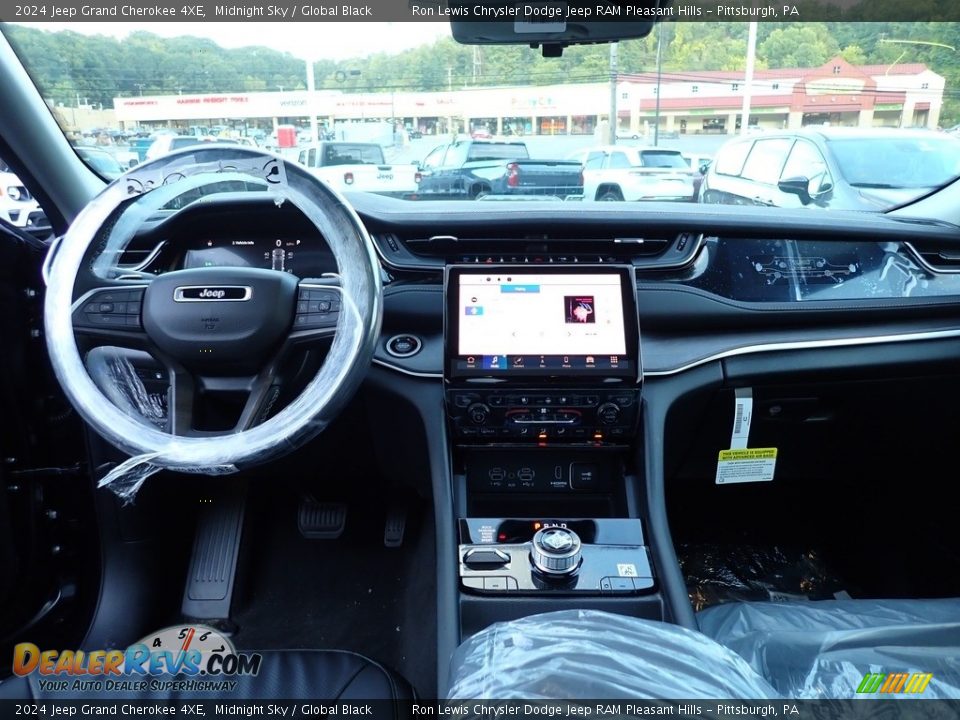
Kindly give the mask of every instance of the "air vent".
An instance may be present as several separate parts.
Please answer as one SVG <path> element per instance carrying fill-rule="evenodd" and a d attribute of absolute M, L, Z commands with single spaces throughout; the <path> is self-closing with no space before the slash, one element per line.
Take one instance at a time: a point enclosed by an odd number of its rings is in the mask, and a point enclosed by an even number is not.
<path fill-rule="evenodd" d="M 630 236 L 606 237 L 503 237 L 480 236 L 465 237 L 448 234 L 402 237 L 392 232 L 375 236 L 383 257 L 396 268 L 415 270 L 439 269 L 449 264 L 632 264 L 638 268 L 660 268 L 665 257 L 670 255 L 670 265 L 694 253 L 699 244 L 697 236 L 685 234 L 675 237 L 652 237 Z"/>
<path fill-rule="evenodd" d="M 919 263 L 931 272 L 940 273 L 960 273 L 960 244 L 941 241 L 932 241 L 923 240 L 905 243 L 906 247 L 914 254 Z"/>

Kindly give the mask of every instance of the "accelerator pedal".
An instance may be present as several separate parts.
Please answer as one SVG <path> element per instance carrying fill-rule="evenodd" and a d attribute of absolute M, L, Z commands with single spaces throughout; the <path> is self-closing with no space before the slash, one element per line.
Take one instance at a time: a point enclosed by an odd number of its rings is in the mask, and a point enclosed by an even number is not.
<path fill-rule="evenodd" d="M 223 484 L 223 489 L 205 499 L 199 513 L 192 552 L 182 602 L 181 612 L 184 617 L 205 621 L 209 624 L 222 623 L 224 627 L 230 626 L 230 613 L 242 532 L 247 491 L 245 483 L 235 481 Z"/>
<path fill-rule="evenodd" d="M 384 543 L 385 547 L 392 548 L 402 546 L 407 522 L 407 508 L 401 505 L 393 505 L 388 509 L 385 523 L 384 536 Z"/>

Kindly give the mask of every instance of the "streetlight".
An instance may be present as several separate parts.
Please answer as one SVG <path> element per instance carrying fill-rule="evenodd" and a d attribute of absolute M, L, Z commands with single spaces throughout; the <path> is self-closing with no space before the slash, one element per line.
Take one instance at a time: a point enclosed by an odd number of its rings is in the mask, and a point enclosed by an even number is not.
<path fill-rule="evenodd" d="M 921 45 L 924 46 L 937 47 L 956 52 L 956 48 L 953 46 L 933 41 L 927 41 L 900 39 L 889 39 L 881 36 L 879 43 L 890 44 Z M 884 74 L 888 76 L 893 67 L 907 54 L 909 48 L 905 48 L 901 53 L 887 69 Z M 900 127 L 902 127 L 905 119 L 904 114 L 904 109 L 902 106 L 900 118 Z"/>
<path fill-rule="evenodd" d="M 662 35 L 663 23 L 658 23 L 657 50 L 656 58 L 657 72 L 656 96 L 655 107 L 654 146 L 658 148 L 660 117 L 660 98 L 662 74 Z"/>
<path fill-rule="evenodd" d="M 609 90 L 610 94 L 608 116 L 609 114 L 608 140 L 610 145 L 615 145 L 617 138 L 617 127 L 618 121 L 617 112 L 617 87 L 618 73 L 617 69 L 618 59 L 618 42 L 611 42 L 609 50 L 609 69 L 610 73 Z"/>
<path fill-rule="evenodd" d="M 757 21 L 750 21 L 749 26 L 744 91 L 741 113 L 741 122 L 740 135 L 746 135 L 749 130 L 749 119 L 756 52 L 757 32 L 758 26 Z"/>
<path fill-rule="evenodd" d="M 930 41 L 923 41 L 900 39 L 893 39 L 881 38 L 878 42 L 888 44 L 896 44 L 919 45 L 944 48 L 956 52 L 956 47 L 942 43 Z M 909 49 L 905 49 L 897 58 L 885 71 L 887 76 L 892 69 L 907 53 Z"/>

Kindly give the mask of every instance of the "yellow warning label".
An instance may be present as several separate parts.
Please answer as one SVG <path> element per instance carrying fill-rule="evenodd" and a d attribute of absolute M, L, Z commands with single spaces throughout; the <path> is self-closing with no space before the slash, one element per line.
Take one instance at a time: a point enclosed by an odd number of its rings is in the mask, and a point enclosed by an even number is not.
<path fill-rule="evenodd" d="M 777 457 L 777 448 L 744 448 L 742 449 L 736 449 L 720 450 L 718 461 L 747 460 L 775 460 Z"/>

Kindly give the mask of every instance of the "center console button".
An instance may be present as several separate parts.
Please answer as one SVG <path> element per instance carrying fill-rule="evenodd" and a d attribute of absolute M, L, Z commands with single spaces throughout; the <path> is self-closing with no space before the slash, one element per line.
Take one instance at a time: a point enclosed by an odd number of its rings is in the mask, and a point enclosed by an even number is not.
<path fill-rule="evenodd" d="M 464 556 L 464 564 L 473 569 L 480 570 L 487 570 L 498 569 L 510 562 L 510 556 L 505 552 L 495 549 L 471 549 Z"/>
<path fill-rule="evenodd" d="M 483 580 L 483 589 L 490 591 L 505 591 L 508 589 L 507 584 L 507 577 L 485 577 Z"/>

